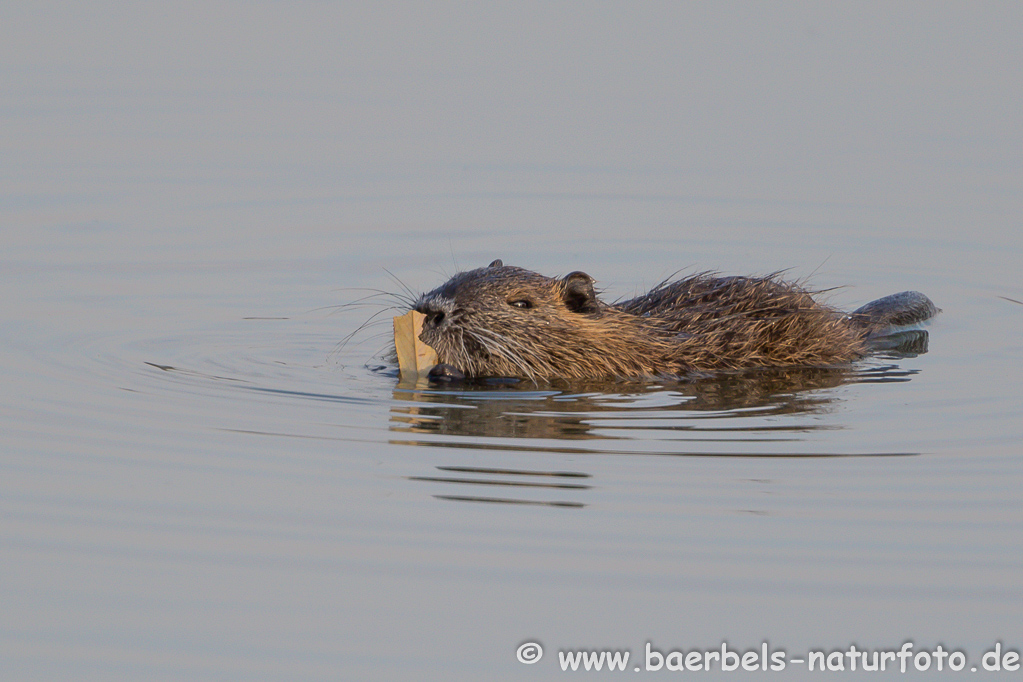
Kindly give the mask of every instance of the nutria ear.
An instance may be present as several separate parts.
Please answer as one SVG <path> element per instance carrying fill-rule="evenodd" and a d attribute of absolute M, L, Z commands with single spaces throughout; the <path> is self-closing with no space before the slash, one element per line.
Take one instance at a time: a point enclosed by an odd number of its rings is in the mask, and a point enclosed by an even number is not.
<path fill-rule="evenodd" d="M 597 297 L 593 288 L 594 279 L 584 272 L 576 271 L 565 276 L 562 281 L 564 285 L 563 300 L 567 308 L 572 312 L 585 313 L 592 313 L 598 311 Z"/>
<path fill-rule="evenodd" d="M 503 266 L 503 262 L 501 259 L 497 259 L 495 260 L 489 264 L 488 268 L 501 267 Z"/>

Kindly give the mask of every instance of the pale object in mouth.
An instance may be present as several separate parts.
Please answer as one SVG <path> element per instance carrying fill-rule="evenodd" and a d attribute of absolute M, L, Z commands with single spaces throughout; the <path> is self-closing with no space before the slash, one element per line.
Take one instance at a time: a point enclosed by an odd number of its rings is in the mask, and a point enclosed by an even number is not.
<path fill-rule="evenodd" d="M 422 332 L 425 315 L 413 310 L 403 315 L 394 317 L 393 321 L 395 346 L 399 365 L 400 372 L 403 378 L 415 378 L 425 376 L 438 362 L 438 357 L 436 352 L 433 348 L 421 341 L 420 336 Z"/>

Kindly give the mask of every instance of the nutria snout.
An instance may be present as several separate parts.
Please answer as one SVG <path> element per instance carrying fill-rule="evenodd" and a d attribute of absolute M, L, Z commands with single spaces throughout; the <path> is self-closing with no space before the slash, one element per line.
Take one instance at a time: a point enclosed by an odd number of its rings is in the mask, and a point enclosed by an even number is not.
<path fill-rule="evenodd" d="M 777 276 L 752 277 L 699 274 L 661 283 L 642 296 L 609 305 L 599 299 L 591 276 L 578 271 L 556 279 L 496 261 L 484 268 L 458 273 L 443 285 L 419 297 L 413 308 L 426 316 L 420 339 L 437 352 L 440 363 L 436 378 L 491 377 L 600 379 L 615 377 L 671 376 L 759 367 L 832 366 L 850 362 L 870 351 L 872 338 L 891 328 L 924 322 L 939 311 L 928 298 L 917 292 L 905 292 L 877 300 L 847 315 L 814 299 L 813 292 Z"/>

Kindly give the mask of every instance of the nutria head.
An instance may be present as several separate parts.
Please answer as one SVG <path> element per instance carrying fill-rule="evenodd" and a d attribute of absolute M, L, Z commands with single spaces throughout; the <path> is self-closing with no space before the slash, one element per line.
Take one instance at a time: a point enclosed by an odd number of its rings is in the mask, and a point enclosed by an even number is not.
<path fill-rule="evenodd" d="M 599 300 L 593 286 L 594 279 L 582 272 L 573 272 L 561 278 L 551 278 L 517 267 L 505 266 L 499 259 L 486 267 L 457 274 L 442 286 L 419 297 L 413 308 L 426 316 L 420 338 L 437 352 L 439 361 L 468 376 L 502 376 L 534 379 L 560 377 L 594 378 L 639 373 L 627 361 L 632 352 L 615 333 L 620 313 Z M 610 345 L 617 357 L 608 362 L 600 360 L 601 348 Z M 630 371 L 621 371 L 629 364 Z"/>

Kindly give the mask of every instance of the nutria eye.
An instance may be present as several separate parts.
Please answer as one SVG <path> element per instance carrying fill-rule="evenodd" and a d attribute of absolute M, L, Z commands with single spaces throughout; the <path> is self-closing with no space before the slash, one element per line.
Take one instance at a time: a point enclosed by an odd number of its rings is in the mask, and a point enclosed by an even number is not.
<path fill-rule="evenodd" d="M 534 305 L 531 301 L 524 299 L 520 299 L 514 300 L 508 302 L 511 306 L 522 309 L 529 309 L 534 307 Z"/>

